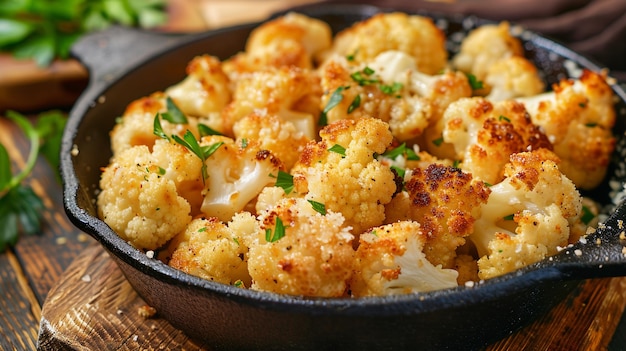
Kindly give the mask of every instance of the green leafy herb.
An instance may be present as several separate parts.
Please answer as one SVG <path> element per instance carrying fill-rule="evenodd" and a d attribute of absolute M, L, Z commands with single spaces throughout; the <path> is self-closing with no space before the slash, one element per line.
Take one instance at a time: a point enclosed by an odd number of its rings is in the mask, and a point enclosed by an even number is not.
<path fill-rule="evenodd" d="M 348 61 L 354 61 L 356 56 L 358 52 L 358 49 L 354 51 L 354 53 L 347 55 L 346 58 Z"/>
<path fill-rule="evenodd" d="M 270 228 L 266 228 L 265 238 L 267 242 L 275 242 L 279 240 L 283 237 L 285 236 L 285 229 L 286 229 L 280 217 L 275 217 L 275 221 L 276 221 L 273 233 Z"/>
<path fill-rule="evenodd" d="M 444 141 L 443 137 L 439 137 L 441 138 L 438 138 L 432 141 L 433 144 L 438 147 L 442 145 Z"/>
<path fill-rule="evenodd" d="M 380 80 L 379 79 L 371 78 L 366 77 L 374 73 L 375 72 L 371 69 L 367 69 L 369 68 L 367 67 L 361 71 L 357 71 L 351 74 L 350 76 L 355 82 L 361 86 L 376 84 L 380 82 Z"/>
<path fill-rule="evenodd" d="M 499 121 L 511 122 L 511 121 L 508 117 L 501 115 L 500 115 L 498 119 L 499 119 Z"/>
<path fill-rule="evenodd" d="M 506 220 L 513 220 L 514 218 L 514 214 L 509 214 L 511 215 L 504 216 L 503 219 Z"/>
<path fill-rule="evenodd" d="M 328 151 L 334 152 L 343 156 L 344 158 L 346 155 L 346 149 L 340 145 L 339 144 L 335 144 L 335 145 L 328 149 Z"/>
<path fill-rule="evenodd" d="M 473 91 L 474 90 L 479 90 L 483 88 L 483 82 L 477 79 L 477 78 L 475 75 L 468 73 L 466 75 L 468 79 L 469 84 Z"/>
<path fill-rule="evenodd" d="M 327 104 L 323 110 L 321 114 L 320 118 L 317 125 L 324 126 L 327 124 L 327 113 L 332 109 L 341 103 L 343 99 L 343 91 L 350 88 L 348 86 L 340 86 L 333 92 Z"/>
<path fill-rule="evenodd" d="M 594 128 L 594 127 L 598 126 L 598 123 L 589 122 L 591 123 L 586 123 L 585 126 L 590 128 Z"/>
<path fill-rule="evenodd" d="M 6 116 L 17 125 L 25 134 L 30 144 L 30 148 L 26 163 L 19 173 L 13 175 L 10 157 L 5 147 L 0 143 L 0 252 L 4 251 L 7 247 L 15 245 L 19 237 L 20 229 L 27 234 L 37 233 L 40 229 L 42 212 L 45 208 L 44 203 L 31 187 L 23 184 L 24 180 L 30 175 L 40 154 L 44 156 L 49 163 L 54 169 L 58 169 L 59 157 L 58 153 L 62 131 L 67 117 L 63 113 L 56 111 L 44 112 L 38 116 L 39 120 L 36 126 L 32 125 L 25 116 L 13 111 L 7 111 Z"/>
<path fill-rule="evenodd" d="M 248 144 L 248 140 L 246 138 L 242 138 L 241 141 L 241 148 L 243 149 L 247 148 Z"/>
<path fill-rule="evenodd" d="M 19 0 L 8 1 L 0 2 L 0 51 L 11 52 L 16 58 L 27 59 L 32 59 L 41 66 L 47 66 L 55 58 L 68 59 L 71 45 L 81 36 L 91 31 L 103 29 L 113 24 L 119 24 L 127 26 L 149 28 L 165 23 L 167 0 L 147 0 L 143 1 L 119 0 Z"/>
<path fill-rule="evenodd" d="M 454 168 L 459 168 L 459 167 L 461 163 L 461 161 L 459 160 L 454 160 L 452 166 Z"/>
<path fill-rule="evenodd" d="M 348 114 L 352 113 L 355 109 L 359 107 L 361 102 L 361 98 L 360 94 L 357 94 L 352 102 L 348 108 L 347 111 Z"/>
<path fill-rule="evenodd" d="M 200 137 L 216 135 L 224 135 L 218 131 L 217 131 L 206 125 L 201 123 L 198 124 L 198 129 L 200 136 Z"/>
<path fill-rule="evenodd" d="M 406 172 L 406 170 L 402 168 L 395 166 L 394 167 L 393 165 L 389 167 L 396 172 L 400 178 L 404 179 Z"/>
<path fill-rule="evenodd" d="M 169 136 L 164 132 L 160 121 L 160 115 L 158 112 L 155 116 L 153 124 L 153 134 L 154 134 L 159 137 L 168 140 L 170 140 Z"/>
<path fill-rule="evenodd" d="M 241 280 L 237 280 L 232 284 L 236 287 L 241 288 L 245 288 L 244 282 Z"/>
<path fill-rule="evenodd" d="M 161 113 L 161 117 L 167 121 L 171 123 L 178 124 L 188 124 L 188 121 L 185 115 L 169 96 L 166 99 L 166 104 L 167 112 Z"/>
<path fill-rule="evenodd" d="M 223 142 L 215 143 L 211 145 L 205 146 L 201 146 L 195 136 L 191 133 L 188 129 L 181 139 L 178 135 L 172 135 L 172 138 L 179 144 L 187 148 L 199 158 L 202 162 L 202 166 L 201 170 L 202 172 L 203 182 L 208 178 L 208 174 L 206 162 L 207 159 L 225 143 Z"/>
<path fill-rule="evenodd" d="M 279 170 L 278 174 L 277 176 L 271 175 L 269 176 L 274 177 L 277 179 L 275 185 L 276 187 L 280 187 L 284 190 L 286 194 L 289 194 L 294 188 L 293 176 L 290 174 Z"/>
<path fill-rule="evenodd" d="M 408 160 L 412 160 L 416 161 L 420 160 L 419 154 L 418 156 L 413 149 L 409 147 L 407 147 L 406 143 L 402 143 L 402 144 L 395 148 L 391 150 L 386 151 L 383 155 L 383 156 L 391 159 L 395 159 L 399 156 L 403 156 Z"/>
<path fill-rule="evenodd" d="M 311 200 L 307 200 L 312 206 L 314 210 L 322 215 L 326 215 L 326 209 L 324 204 L 322 203 Z"/>
<path fill-rule="evenodd" d="M 403 84 L 398 82 L 395 82 L 391 85 L 387 85 L 383 84 L 379 87 L 382 92 L 387 95 L 393 95 L 399 92 L 403 88 Z"/>
<path fill-rule="evenodd" d="M 583 206 L 582 209 L 583 214 L 582 212 L 581 220 L 585 225 L 589 225 L 594 218 L 595 218 L 595 214 L 586 206 Z"/>

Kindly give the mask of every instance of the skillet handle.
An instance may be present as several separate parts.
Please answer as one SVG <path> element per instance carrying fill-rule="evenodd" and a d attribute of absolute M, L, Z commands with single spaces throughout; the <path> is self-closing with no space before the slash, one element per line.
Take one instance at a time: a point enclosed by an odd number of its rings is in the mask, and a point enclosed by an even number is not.
<path fill-rule="evenodd" d="M 544 268 L 555 269 L 559 272 L 558 277 L 565 279 L 584 279 L 606 277 L 626 276 L 626 202 L 622 202 L 604 223 L 600 224 L 595 232 L 587 236 L 576 243 L 566 248 L 558 254 L 548 259 L 543 261 Z"/>
<path fill-rule="evenodd" d="M 164 33 L 144 30 L 115 25 L 104 30 L 90 33 L 80 38 L 71 48 L 71 56 L 78 60 L 88 69 L 90 76 L 90 89 L 110 84 L 125 73 L 132 67 L 149 57 L 164 51 L 174 46 L 189 36 L 184 34 Z"/>

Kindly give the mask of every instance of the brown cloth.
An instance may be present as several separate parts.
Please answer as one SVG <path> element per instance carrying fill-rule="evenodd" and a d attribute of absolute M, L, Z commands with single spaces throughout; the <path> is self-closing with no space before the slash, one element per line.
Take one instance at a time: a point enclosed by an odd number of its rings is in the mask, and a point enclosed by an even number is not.
<path fill-rule="evenodd" d="M 403 10 L 415 10 L 472 15 L 489 20 L 500 21 L 505 20 L 515 23 L 560 42 L 579 53 L 610 69 L 610 74 L 622 82 L 626 82 L 626 0 L 460 0 L 443 2 L 439 1 L 407 0 L 343 0 L 342 3 L 362 3 Z"/>

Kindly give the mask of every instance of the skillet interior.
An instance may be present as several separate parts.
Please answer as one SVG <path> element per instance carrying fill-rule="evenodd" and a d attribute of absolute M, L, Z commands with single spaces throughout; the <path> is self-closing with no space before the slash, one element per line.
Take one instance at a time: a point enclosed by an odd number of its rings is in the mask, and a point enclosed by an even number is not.
<path fill-rule="evenodd" d="M 195 55 L 209 53 L 224 59 L 241 50 L 250 30 L 259 25 L 255 23 L 180 39 L 179 43 L 119 72 L 119 78 L 110 80 L 94 78 L 71 112 L 62 145 L 62 172 L 65 189 L 65 207 L 70 218 L 78 227 L 94 236 L 111 254 L 138 293 L 165 318 L 178 328 L 216 348 L 307 349 L 393 349 L 413 347 L 425 349 L 476 348 L 497 340 L 528 323 L 560 301 L 579 284 L 575 280 L 595 276 L 626 275 L 624 261 L 606 265 L 602 271 L 594 270 L 592 265 L 564 252 L 553 260 L 547 260 L 526 269 L 468 288 L 463 287 L 423 294 L 357 299 L 309 299 L 250 291 L 211 282 L 187 275 L 145 255 L 133 248 L 97 218 L 95 203 L 101 167 L 107 166 L 111 153 L 108 132 L 129 102 L 180 81 L 184 77 L 186 64 Z M 564 62 L 576 62 L 579 66 L 598 70 L 598 66 L 553 42 L 527 32 L 523 37 L 528 55 L 546 74 L 547 83 L 553 83 L 568 75 Z M 300 9 L 303 13 L 326 20 L 335 32 L 382 10 L 371 6 L 325 6 Z M 482 21 L 450 18 L 437 21 L 449 33 L 463 33 Z M 626 128 L 625 96 L 622 90 L 615 86 L 616 93 L 622 98 L 618 110 L 621 116 L 615 133 L 621 136 Z M 610 204 L 611 183 L 607 181 L 591 195 L 605 203 Z M 610 172 L 617 183 L 624 182 L 623 162 L 614 162 Z M 615 159 L 623 160 L 624 146 L 622 141 Z M 601 255 L 614 255 L 603 251 L 588 260 L 599 260 Z M 90 64 L 90 70 L 96 78 L 97 66 Z M 71 156 L 71 149 L 79 150 L 77 156 Z M 454 51 L 456 44 L 452 42 L 449 48 Z"/>

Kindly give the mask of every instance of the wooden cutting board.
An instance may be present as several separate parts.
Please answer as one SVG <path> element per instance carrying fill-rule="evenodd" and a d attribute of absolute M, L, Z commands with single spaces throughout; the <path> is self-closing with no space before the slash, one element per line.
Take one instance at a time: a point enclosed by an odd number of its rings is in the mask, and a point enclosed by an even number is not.
<path fill-rule="evenodd" d="M 146 317 L 149 307 L 135 292 L 111 258 L 97 243 L 82 253 L 68 268 L 58 283 L 49 293 L 43 307 L 38 343 L 40 351 L 77 350 L 95 351 L 100 350 L 211 350 L 210 345 L 192 340 L 157 315 Z M 626 278 L 606 278 L 585 281 L 560 304 L 542 318 L 511 336 L 487 348 L 487 350 L 606 350 L 626 305 Z"/>

